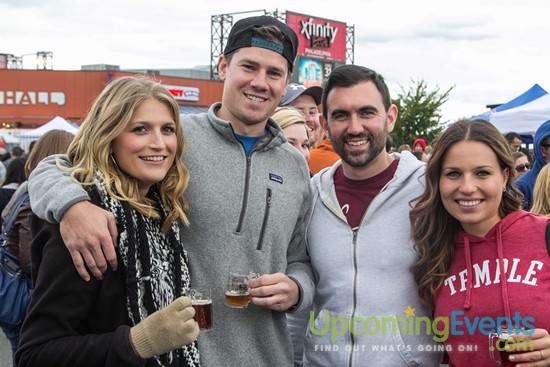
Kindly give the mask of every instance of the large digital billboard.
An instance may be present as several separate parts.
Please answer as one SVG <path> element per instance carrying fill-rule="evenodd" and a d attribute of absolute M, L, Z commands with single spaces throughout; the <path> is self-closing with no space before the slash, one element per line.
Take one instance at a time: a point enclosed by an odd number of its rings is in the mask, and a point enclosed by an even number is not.
<path fill-rule="evenodd" d="M 297 73 L 295 72 L 292 78 L 292 82 L 296 82 L 303 85 L 307 88 L 313 86 L 322 86 L 323 82 L 329 76 L 333 69 L 341 63 L 336 63 L 331 60 L 325 60 L 309 58 L 298 56 L 295 66 Z"/>
<path fill-rule="evenodd" d="M 346 35 L 347 27 L 345 23 L 286 11 L 286 24 L 290 27 L 297 33 L 299 41 L 298 54 L 306 57 L 333 60 L 345 63 L 346 59 Z"/>

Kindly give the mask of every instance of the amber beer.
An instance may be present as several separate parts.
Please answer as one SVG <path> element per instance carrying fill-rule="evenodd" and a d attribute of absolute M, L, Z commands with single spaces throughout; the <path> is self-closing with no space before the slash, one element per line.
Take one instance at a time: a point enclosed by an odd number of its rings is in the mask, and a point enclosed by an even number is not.
<path fill-rule="evenodd" d="M 198 322 L 200 330 L 208 330 L 212 329 L 212 300 L 193 300 L 192 304 L 195 309 L 195 313 L 194 320 Z"/>
<path fill-rule="evenodd" d="M 247 274 L 238 273 L 234 272 L 230 272 L 228 277 L 228 281 L 224 301 L 227 306 L 234 308 L 246 308 L 251 301 L 250 289 L 248 284 L 251 279 L 255 279 L 259 277 L 259 273 L 251 272 Z"/>
<path fill-rule="evenodd" d="M 244 292 L 240 291 L 227 291 L 225 295 L 225 299 L 224 300 L 226 304 L 227 305 L 234 308 L 242 308 L 247 307 L 251 300 L 250 294 L 248 291 Z"/>

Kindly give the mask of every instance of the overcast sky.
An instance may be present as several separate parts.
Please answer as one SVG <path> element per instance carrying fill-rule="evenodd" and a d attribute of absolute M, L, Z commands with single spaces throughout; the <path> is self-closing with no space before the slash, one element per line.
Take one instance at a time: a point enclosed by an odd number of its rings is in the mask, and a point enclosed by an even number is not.
<path fill-rule="evenodd" d="M 442 108 L 444 119 L 450 121 L 484 112 L 487 104 L 504 103 L 522 93 L 536 83 L 550 92 L 550 2 L 546 0 L 465 0 L 457 1 L 319 0 L 266 0 L 262 1 L 176 0 L 0 0 L 0 52 L 23 57 L 23 66 L 27 69 L 36 68 L 36 51 L 53 51 L 53 67 L 57 70 L 78 70 L 85 64 L 115 64 L 123 69 L 138 68 L 186 68 L 210 64 L 211 15 L 254 11 L 249 14 L 234 14 L 235 21 L 247 15 L 259 15 L 264 11 L 289 11 L 342 22 L 355 26 L 355 64 L 372 67 L 386 78 L 393 98 L 400 91 L 399 86 L 407 88 L 414 81 L 424 80 L 430 89 L 438 87 L 443 91 L 453 87 L 449 101 Z"/>

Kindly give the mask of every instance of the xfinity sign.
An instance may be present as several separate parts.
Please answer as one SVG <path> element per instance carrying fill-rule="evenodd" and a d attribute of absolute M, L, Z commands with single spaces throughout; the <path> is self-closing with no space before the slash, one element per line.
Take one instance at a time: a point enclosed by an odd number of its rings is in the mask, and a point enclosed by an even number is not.
<path fill-rule="evenodd" d="M 334 43 L 336 36 L 338 32 L 338 28 L 331 26 L 330 21 L 323 24 L 314 23 L 312 18 L 310 18 L 306 21 L 301 21 L 302 28 L 300 33 L 305 35 L 306 39 L 311 40 L 311 47 L 330 47 L 331 44 Z M 321 42 L 324 40 L 326 42 Z"/>
<path fill-rule="evenodd" d="M 347 28 L 346 24 L 338 21 L 319 18 L 313 16 L 294 13 L 286 11 L 286 24 L 294 30 L 298 36 L 299 41 L 298 50 L 298 55 L 316 59 L 334 60 L 341 62 L 346 62 L 346 52 L 347 48 L 346 41 L 346 36 Z"/>

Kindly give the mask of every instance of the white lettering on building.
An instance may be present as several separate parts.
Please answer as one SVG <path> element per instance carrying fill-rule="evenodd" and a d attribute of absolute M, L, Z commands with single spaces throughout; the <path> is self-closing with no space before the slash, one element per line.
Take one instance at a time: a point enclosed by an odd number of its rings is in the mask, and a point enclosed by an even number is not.
<path fill-rule="evenodd" d="M 0 91 L 0 105 L 34 106 L 38 104 L 48 105 L 55 104 L 62 106 L 66 103 L 65 93 L 63 92 L 30 91 Z"/>

